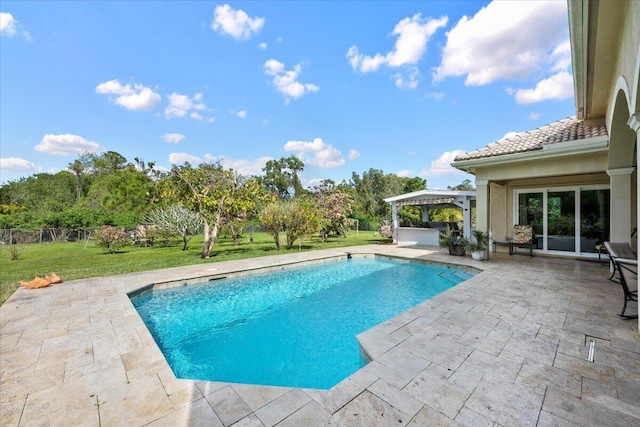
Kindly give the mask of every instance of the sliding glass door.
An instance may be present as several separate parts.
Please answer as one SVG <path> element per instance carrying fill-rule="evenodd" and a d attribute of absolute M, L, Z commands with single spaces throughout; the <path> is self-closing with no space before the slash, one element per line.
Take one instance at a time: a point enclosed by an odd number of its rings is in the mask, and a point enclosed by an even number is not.
<path fill-rule="evenodd" d="M 575 201 L 576 191 L 564 191 L 560 192 L 548 192 L 547 207 L 547 249 L 553 251 L 576 252 L 576 216 L 575 212 L 576 206 Z"/>
<path fill-rule="evenodd" d="M 537 249 L 552 252 L 579 254 L 597 253 L 596 245 L 609 239 L 609 219 L 610 193 L 608 188 L 586 187 L 575 187 L 573 188 L 547 188 L 531 190 L 520 190 L 516 192 L 517 205 L 515 215 L 516 223 L 522 225 L 533 225 Z"/>

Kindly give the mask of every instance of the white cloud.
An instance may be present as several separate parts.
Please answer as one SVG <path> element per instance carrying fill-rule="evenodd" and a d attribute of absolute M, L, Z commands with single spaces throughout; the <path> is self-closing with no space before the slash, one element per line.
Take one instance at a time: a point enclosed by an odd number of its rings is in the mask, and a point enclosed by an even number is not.
<path fill-rule="evenodd" d="M 219 161 L 225 168 L 232 168 L 241 175 L 245 176 L 262 175 L 262 170 L 268 161 L 274 159 L 271 157 L 260 157 L 252 160 L 250 159 L 234 159 L 224 156 L 212 156 L 207 154 L 204 159 L 208 162 L 214 163 Z"/>
<path fill-rule="evenodd" d="M 262 50 L 266 50 L 268 46 L 267 47 L 267 43 L 263 42 L 262 42 L 258 44 L 258 48 Z"/>
<path fill-rule="evenodd" d="M 551 64 L 552 69 L 566 63 L 565 44 L 568 39 L 567 10 L 567 2 L 555 1 L 493 1 L 471 18 L 464 16 L 447 34 L 447 41 L 442 53 L 442 61 L 432 74 L 435 82 L 450 76 L 466 76 L 465 85 L 484 85 L 500 79 L 524 79 Z"/>
<path fill-rule="evenodd" d="M 100 146 L 97 142 L 89 141 L 81 136 L 70 134 L 46 134 L 41 141 L 41 142 L 34 147 L 36 151 L 57 155 L 67 155 L 82 154 L 88 152 L 99 152 Z"/>
<path fill-rule="evenodd" d="M 165 142 L 172 143 L 178 143 L 187 138 L 183 135 L 178 133 L 166 133 L 163 135 L 163 139 Z"/>
<path fill-rule="evenodd" d="M 190 164 L 198 164 L 202 162 L 202 161 L 199 157 L 192 155 L 188 153 L 170 153 L 169 160 L 171 164 L 180 165 L 188 161 Z"/>
<path fill-rule="evenodd" d="M 31 40 L 30 34 L 26 31 L 20 30 L 21 26 L 18 21 L 14 18 L 12 14 L 8 13 L 0 12 L 0 35 L 6 36 L 10 36 L 18 35 L 24 37 L 27 41 Z"/>
<path fill-rule="evenodd" d="M 299 83 L 298 77 L 302 70 L 301 64 L 295 65 L 292 70 L 286 71 L 285 64 L 274 59 L 270 59 L 263 64 L 265 74 L 273 77 L 272 82 L 276 89 L 285 96 L 285 104 L 289 104 L 290 98 L 297 99 L 308 93 L 316 92 L 320 89 L 317 85 L 309 83 Z"/>
<path fill-rule="evenodd" d="M 567 71 L 562 71 L 552 76 L 542 80 L 537 83 L 535 88 L 531 89 L 518 89 L 515 93 L 515 99 L 518 104 L 528 104 L 535 103 L 547 100 L 560 100 L 570 98 L 574 95 L 573 86 L 573 78 Z"/>
<path fill-rule="evenodd" d="M 296 156 L 306 164 L 313 165 L 323 168 L 329 168 L 342 166 L 345 164 L 345 160 L 342 156 L 341 152 L 331 145 L 327 144 L 320 138 L 315 138 L 312 142 L 298 141 L 289 141 L 284 145 L 284 150 L 294 152 Z"/>
<path fill-rule="evenodd" d="M 0 170 L 3 172 L 26 172 L 33 171 L 37 169 L 35 165 L 31 162 L 27 160 L 20 158 L 8 157 L 10 158 L 0 158 Z"/>
<path fill-rule="evenodd" d="M 423 169 L 420 173 L 420 176 L 425 177 L 430 177 L 439 176 L 458 173 L 463 174 L 465 173 L 461 171 L 452 167 L 451 164 L 456 157 L 462 154 L 464 154 L 464 150 L 453 150 L 455 151 L 447 152 L 443 153 L 441 157 L 431 162 L 431 167 Z"/>
<path fill-rule="evenodd" d="M 349 160 L 353 160 L 360 157 L 361 155 L 359 151 L 354 149 L 350 149 L 352 150 L 349 150 L 348 157 Z"/>
<path fill-rule="evenodd" d="M 183 117 L 188 116 L 196 120 L 204 120 L 204 117 L 198 112 L 207 110 L 206 106 L 202 101 L 202 93 L 196 93 L 193 98 L 175 92 L 167 97 L 169 104 L 165 109 L 164 113 L 166 118 L 175 117 Z M 213 121 L 213 118 L 209 118 L 208 121 Z"/>
<path fill-rule="evenodd" d="M 236 10 L 227 4 L 217 6 L 214 10 L 214 18 L 211 24 L 211 28 L 220 34 L 231 37 L 237 40 L 244 40 L 249 39 L 260 31 L 263 27 L 265 22 L 265 18 L 251 18 L 247 13 L 240 9 Z"/>
<path fill-rule="evenodd" d="M 535 112 L 531 112 L 527 118 L 529 119 L 527 120 L 535 120 L 539 119 L 542 115 L 541 113 Z"/>
<path fill-rule="evenodd" d="M 507 132 L 501 139 L 500 137 L 500 141 L 514 137 L 520 134 L 518 133 L 520 132 L 511 131 L 509 132 Z"/>
<path fill-rule="evenodd" d="M 404 88 L 416 88 L 420 80 L 420 75 L 418 69 L 415 65 L 420 61 L 427 49 L 427 44 L 438 28 L 446 26 L 448 20 L 446 16 L 438 19 L 422 18 L 419 13 L 412 17 L 401 20 L 395 27 L 390 36 L 397 36 L 393 50 L 385 54 L 377 53 L 372 56 L 363 55 L 355 45 L 348 49 L 346 56 L 353 70 L 365 73 L 377 71 L 383 66 L 391 68 L 402 68 L 401 72 L 395 73 L 392 77 L 397 87 Z"/>
<path fill-rule="evenodd" d="M 243 119 L 245 118 L 247 114 L 246 110 L 242 110 L 236 113 L 237 118 L 238 117 Z"/>
<path fill-rule="evenodd" d="M 399 177 L 409 177 L 414 174 L 412 170 L 404 169 L 406 170 L 401 170 L 396 172 L 396 175 Z"/>
<path fill-rule="evenodd" d="M 426 50 L 428 41 L 438 28 L 446 26 L 448 19 L 447 17 L 442 17 L 438 19 L 423 19 L 419 13 L 412 17 L 401 20 L 395 27 L 391 35 L 398 36 L 393 50 L 384 55 L 377 53 L 373 56 L 366 56 L 360 53 L 356 46 L 352 46 L 347 53 L 347 57 L 354 71 L 358 71 L 365 73 L 378 70 L 383 65 L 393 68 L 409 65 L 416 65 L 422 57 Z"/>
<path fill-rule="evenodd" d="M 439 100 L 445 97 L 445 93 L 439 92 L 427 92 L 426 94 L 425 92 L 425 97 L 431 99 Z"/>
<path fill-rule="evenodd" d="M 129 84 L 123 86 L 117 78 L 100 84 L 96 87 L 96 92 L 100 94 L 117 95 L 115 98 L 109 98 L 112 102 L 129 110 L 141 110 L 154 108 L 161 103 L 161 96 L 151 89 L 140 84 L 135 84 L 133 87 Z"/>
<path fill-rule="evenodd" d="M 406 72 L 406 76 L 401 73 L 395 73 L 392 77 L 397 87 L 403 89 L 416 89 L 421 79 L 418 68 L 416 67 L 408 67 Z"/>

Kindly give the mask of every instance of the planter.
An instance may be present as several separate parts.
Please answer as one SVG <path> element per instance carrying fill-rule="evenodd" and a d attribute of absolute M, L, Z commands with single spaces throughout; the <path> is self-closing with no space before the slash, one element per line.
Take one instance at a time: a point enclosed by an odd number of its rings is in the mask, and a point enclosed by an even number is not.
<path fill-rule="evenodd" d="M 472 251 L 471 254 L 473 259 L 479 261 L 484 260 L 485 256 L 485 251 L 483 250 L 479 250 L 481 251 Z"/>
<path fill-rule="evenodd" d="M 464 256 L 466 252 L 466 248 L 462 245 L 452 245 L 449 249 L 449 253 L 450 255 L 459 256 Z"/>

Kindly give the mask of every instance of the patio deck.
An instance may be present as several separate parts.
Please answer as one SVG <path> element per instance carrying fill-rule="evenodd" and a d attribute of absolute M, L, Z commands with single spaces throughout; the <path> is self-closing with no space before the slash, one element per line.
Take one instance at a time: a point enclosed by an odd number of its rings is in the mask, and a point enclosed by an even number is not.
<path fill-rule="evenodd" d="M 445 255 L 436 248 L 375 245 L 282 255 L 67 282 L 38 290 L 19 289 L 0 309 L 0 426 L 48 425 L 81 426 L 288 426 L 309 425 L 400 426 L 444 425 L 531 426 L 640 425 L 640 342 L 636 320 L 621 320 L 616 314 L 622 305 L 622 289 L 608 280 L 608 268 L 595 262 L 497 254 L 487 263 Z M 345 253 L 373 253 L 471 265 L 485 270 L 471 279 L 358 336 L 374 361 L 328 391 L 181 380 L 177 380 L 126 294 L 146 284 L 313 259 Z M 594 364 L 587 361 L 590 341 L 596 342 Z"/>

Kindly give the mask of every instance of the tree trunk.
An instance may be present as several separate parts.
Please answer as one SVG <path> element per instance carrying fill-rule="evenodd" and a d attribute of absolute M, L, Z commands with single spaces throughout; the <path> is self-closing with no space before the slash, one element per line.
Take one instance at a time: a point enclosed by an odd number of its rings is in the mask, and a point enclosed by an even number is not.
<path fill-rule="evenodd" d="M 202 258 L 207 258 L 210 251 L 208 251 L 209 246 L 210 234 L 209 222 L 205 217 L 203 220 L 203 235 L 204 239 L 202 252 L 201 257 Z"/>
<path fill-rule="evenodd" d="M 207 221 L 205 219 L 205 229 L 208 234 L 209 235 L 205 234 L 205 241 L 203 247 L 203 258 L 209 258 L 213 248 L 217 241 L 218 234 L 221 224 L 222 217 L 222 213 L 220 208 L 216 213 L 213 225 L 210 228 Z"/>

